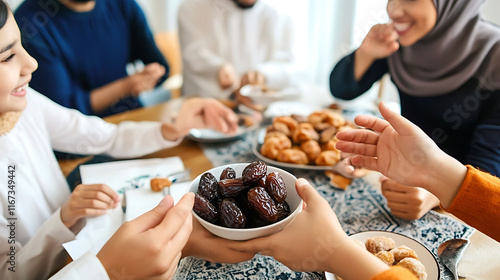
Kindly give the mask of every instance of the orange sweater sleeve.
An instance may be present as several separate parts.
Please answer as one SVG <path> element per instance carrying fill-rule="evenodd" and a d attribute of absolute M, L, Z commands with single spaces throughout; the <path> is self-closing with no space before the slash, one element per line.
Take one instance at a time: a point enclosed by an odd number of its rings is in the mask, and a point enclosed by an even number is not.
<path fill-rule="evenodd" d="M 454 215 L 471 226 L 500 242 L 500 178 L 496 177 L 485 172 L 480 171 L 467 164 L 467 174 L 463 183 L 458 193 L 449 208 L 444 210 Z"/>
<path fill-rule="evenodd" d="M 396 266 L 392 266 L 390 269 L 378 275 L 371 279 L 372 280 L 418 280 L 416 276 L 411 273 L 408 269 L 402 267 Z"/>

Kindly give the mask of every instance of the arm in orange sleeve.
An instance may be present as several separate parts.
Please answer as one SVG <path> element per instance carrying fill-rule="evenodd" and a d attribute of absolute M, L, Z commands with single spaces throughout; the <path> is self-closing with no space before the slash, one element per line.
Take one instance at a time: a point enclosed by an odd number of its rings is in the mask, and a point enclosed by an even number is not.
<path fill-rule="evenodd" d="M 450 207 L 444 210 L 454 215 L 463 221 L 496 240 L 500 242 L 500 208 L 497 206 L 500 205 L 500 178 L 481 171 L 467 164 L 467 174 L 464 181 Z"/>
<path fill-rule="evenodd" d="M 414 275 L 407 269 L 402 267 L 396 266 L 392 266 L 391 268 L 378 275 L 371 279 L 372 280 L 418 280 L 415 275 Z"/>

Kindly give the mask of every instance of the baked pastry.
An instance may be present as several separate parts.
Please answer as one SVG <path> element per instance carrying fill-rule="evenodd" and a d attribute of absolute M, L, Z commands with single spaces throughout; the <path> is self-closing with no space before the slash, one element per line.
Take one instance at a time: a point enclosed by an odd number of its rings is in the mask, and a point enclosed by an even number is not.
<path fill-rule="evenodd" d="M 412 272 L 419 280 L 426 280 L 427 278 L 427 274 L 425 268 L 425 267 L 419 260 L 412 258 L 404 258 L 395 265 L 400 266 L 401 266 L 406 268 Z"/>
<path fill-rule="evenodd" d="M 287 137 L 291 137 L 292 135 L 290 130 L 287 125 L 281 122 L 274 122 L 274 123 L 268 126 L 266 130 L 268 131 L 266 132 L 278 131 L 284 133 Z"/>
<path fill-rule="evenodd" d="M 292 143 L 289 137 L 286 136 L 283 132 L 277 131 L 271 131 L 273 132 L 268 132 L 264 138 L 264 142 L 271 138 L 278 138 L 282 144 L 280 149 L 291 148 L 292 144 Z"/>
<path fill-rule="evenodd" d="M 325 174 L 329 179 L 330 177 L 330 185 L 336 188 L 338 188 L 344 190 L 350 185 L 353 179 L 345 177 L 332 171 L 328 170 L 324 172 L 326 173 Z M 365 246 L 364 243 L 363 246 Z"/>
<path fill-rule="evenodd" d="M 327 150 L 326 151 L 322 151 L 315 160 L 316 165 L 323 166 L 332 166 L 339 161 L 340 161 L 340 151 Z"/>
<path fill-rule="evenodd" d="M 150 184 L 151 190 L 155 192 L 161 192 L 163 188 L 168 187 L 169 187 L 173 184 L 172 183 L 168 178 L 153 178 L 152 180 L 151 178 Z"/>
<path fill-rule="evenodd" d="M 382 236 L 376 236 L 378 237 L 368 238 L 365 243 L 366 248 L 370 253 L 375 254 L 379 252 L 380 251 L 389 251 L 396 247 L 395 241 L 391 238 L 386 237 Z"/>
<path fill-rule="evenodd" d="M 274 160 L 277 159 L 279 152 L 285 149 L 291 148 L 292 145 L 290 140 L 286 137 L 285 138 L 279 137 L 271 137 L 266 140 L 265 141 L 261 147 L 260 151 L 262 155 L 266 157 Z"/>
<path fill-rule="evenodd" d="M 335 137 L 331 139 L 327 141 L 328 142 L 322 144 L 321 147 L 323 151 L 329 151 L 327 150 L 334 151 L 338 151 L 335 146 L 338 141 L 339 140 Z"/>
<path fill-rule="evenodd" d="M 319 141 L 319 135 L 314 128 L 311 123 L 302 123 L 298 125 L 293 134 L 292 139 L 294 143 L 299 143 L 311 140 Z"/>
<path fill-rule="evenodd" d="M 389 266 L 392 266 L 394 263 L 394 259 L 395 261 L 394 255 L 390 252 L 392 251 L 380 251 L 376 253 L 375 256 L 381 260 Z"/>
<path fill-rule="evenodd" d="M 286 124 L 292 134 L 299 124 L 296 120 L 289 116 L 280 116 L 275 118 L 274 117 L 273 123 L 276 122 L 280 122 Z"/>
<path fill-rule="evenodd" d="M 338 130 L 337 127 L 333 126 L 330 126 L 324 130 L 320 133 L 320 141 L 321 143 L 325 143 L 329 141 L 334 138 Z"/>
<path fill-rule="evenodd" d="M 415 252 L 415 251 L 408 247 L 403 245 L 401 245 L 391 250 L 395 258 L 395 263 L 396 263 L 405 258 L 411 258 L 418 259 L 417 255 Z"/>
<path fill-rule="evenodd" d="M 310 162 L 314 162 L 319 155 L 322 151 L 320 146 L 318 142 L 313 140 L 309 140 L 309 141 L 304 142 L 300 145 L 300 149 L 305 152 Z"/>
<path fill-rule="evenodd" d="M 277 160 L 281 162 L 291 163 L 298 164 L 308 164 L 309 161 L 306 154 L 302 151 L 297 149 L 285 149 L 279 152 L 278 157 L 277 155 Z"/>

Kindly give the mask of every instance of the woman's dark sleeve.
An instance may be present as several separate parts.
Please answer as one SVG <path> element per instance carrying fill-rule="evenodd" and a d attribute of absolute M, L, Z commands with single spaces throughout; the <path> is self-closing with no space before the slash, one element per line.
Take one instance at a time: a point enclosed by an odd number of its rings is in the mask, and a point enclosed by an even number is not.
<path fill-rule="evenodd" d="M 496 90 L 489 93 L 483 93 L 482 96 L 489 94 L 488 104 L 490 105 L 483 116 L 481 121 L 474 130 L 471 143 L 467 157 L 466 163 L 485 171 L 495 176 L 500 177 L 500 90 Z"/>
<path fill-rule="evenodd" d="M 167 60 L 159 49 L 154 39 L 154 36 L 149 26 L 144 13 L 135 1 L 130 1 L 131 3 L 127 6 L 131 9 L 128 11 L 130 14 L 130 26 L 132 34 L 131 41 L 132 46 L 131 51 L 132 52 L 130 62 L 138 59 L 142 60 L 146 65 L 151 63 L 156 62 L 164 66 L 166 71 L 158 83 L 158 85 L 164 82 L 169 75 L 170 69 Z"/>
<path fill-rule="evenodd" d="M 388 67 L 387 60 L 385 59 L 376 60 L 368 70 L 359 82 L 354 79 L 354 64 L 355 54 L 354 52 L 340 60 L 334 68 L 330 76 L 330 89 L 333 96 L 345 100 L 351 100 L 361 95 L 372 87 L 373 84 L 381 78 L 384 74 L 388 72 Z"/>

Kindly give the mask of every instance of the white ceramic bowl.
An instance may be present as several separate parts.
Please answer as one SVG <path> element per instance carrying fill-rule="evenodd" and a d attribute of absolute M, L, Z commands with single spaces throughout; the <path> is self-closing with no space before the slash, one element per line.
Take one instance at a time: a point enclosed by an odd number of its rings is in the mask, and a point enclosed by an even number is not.
<path fill-rule="evenodd" d="M 267 173 L 278 172 L 281 174 L 286 185 L 287 191 L 287 196 L 286 200 L 290 207 L 291 212 L 289 216 L 278 222 L 263 227 L 239 229 L 229 228 L 216 225 L 206 221 L 200 217 L 193 211 L 193 215 L 204 227 L 215 235 L 226 239 L 235 240 L 247 240 L 260 237 L 267 236 L 280 231 L 302 210 L 302 200 L 297 193 L 295 187 L 295 181 L 298 179 L 293 175 L 279 168 L 268 166 Z M 250 163 L 235 163 L 214 168 L 207 171 L 213 174 L 219 180 L 220 175 L 225 168 L 230 167 L 235 170 L 237 177 L 240 177 L 243 170 Z M 196 193 L 198 188 L 199 182 L 202 175 L 201 174 L 195 178 L 188 189 L 188 192 L 192 192 Z"/>

